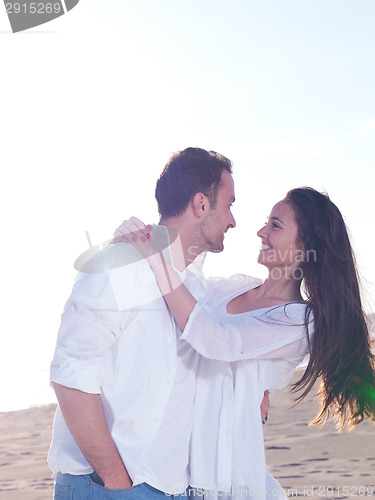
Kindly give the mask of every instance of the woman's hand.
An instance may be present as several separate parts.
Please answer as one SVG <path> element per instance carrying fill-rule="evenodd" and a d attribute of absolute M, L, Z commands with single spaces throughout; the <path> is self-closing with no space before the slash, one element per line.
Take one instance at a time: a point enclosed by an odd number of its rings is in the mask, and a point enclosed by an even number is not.
<path fill-rule="evenodd" d="M 133 243 L 137 239 L 143 238 L 142 241 L 144 242 L 148 239 L 150 239 L 150 235 L 152 228 L 150 225 L 146 226 L 142 221 L 135 217 L 131 217 L 130 219 L 124 220 L 120 226 L 115 230 L 113 242 L 125 241 L 126 242 Z M 131 238 L 135 238 L 131 242 Z"/>
<path fill-rule="evenodd" d="M 261 403 L 260 410 L 261 408 L 261 415 L 262 423 L 264 424 L 267 422 L 268 418 L 268 413 L 270 406 L 269 392 L 267 389 L 264 393 L 264 397 Z"/>
<path fill-rule="evenodd" d="M 145 225 L 142 221 L 135 217 L 132 217 L 128 220 L 124 220 L 114 233 L 113 243 L 119 242 L 123 242 L 131 244 L 139 251 L 142 256 L 149 260 L 153 254 L 159 254 L 159 250 L 153 242 L 151 238 L 152 226 L 150 225 Z"/>

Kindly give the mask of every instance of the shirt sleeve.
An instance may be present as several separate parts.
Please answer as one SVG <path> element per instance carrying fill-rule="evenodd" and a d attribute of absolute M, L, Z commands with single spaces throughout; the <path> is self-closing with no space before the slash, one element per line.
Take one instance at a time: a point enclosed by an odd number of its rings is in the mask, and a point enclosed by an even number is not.
<path fill-rule="evenodd" d="M 54 355 L 50 371 L 50 377 L 51 381 L 92 394 L 100 394 L 103 371 L 103 359 L 115 344 L 118 338 L 125 328 L 128 315 L 127 310 L 131 309 L 137 299 L 137 293 L 142 283 L 142 263 L 132 263 L 132 265 L 113 266 L 108 270 L 95 268 L 96 272 L 83 272 L 79 273 L 63 312 Z M 115 252 L 119 253 L 122 249 L 117 249 L 107 251 L 111 259 Z"/>
<path fill-rule="evenodd" d="M 202 304 L 198 302 L 190 315 L 189 320 L 180 338 L 190 343 L 195 350 L 208 359 L 214 359 L 229 362 L 247 359 L 272 359 L 302 356 L 306 353 L 308 345 L 305 323 L 305 315 L 306 305 L 296 303 L 278 306 L 263 313 L 258 312 L 244 313 L 240 321 L 236 318 L 217 318 L 208 304 Z M 309 335 L 311 332 L 311 325 L 309 325 Z"/>

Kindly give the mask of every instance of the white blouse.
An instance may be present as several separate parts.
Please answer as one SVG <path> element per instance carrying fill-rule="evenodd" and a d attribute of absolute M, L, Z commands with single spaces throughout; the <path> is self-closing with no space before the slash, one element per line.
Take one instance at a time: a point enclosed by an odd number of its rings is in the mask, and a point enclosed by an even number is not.
<path fill-rule="evenodd" d="M 286 498 L 281 488 L 269 472 L 265 463 L 264 445 L 260 411 L 260 405 L 266 388 L 271 392 L 288 384 L 297 366 L 307 354 L 308 344 L 305 322 L 306 304 L 296 302 L 260 309 L 239 314 L 229 314 L 226 309 L 228 303 L 235 297 L 261 284 L 260 280 L 241 275 L 236 275 L 227 280 L 219 279 L 210 280 L 211 290 L 205 302 L 197 302 L 181 337 L 191 344 L 204 357 L 200 358 L 196 383 L 195 414 L 190 450 L 190 480 L 193 487 L 206 490 L 206 498 L 232 499 L 241 498 L 261 499 L 268 498 Z M 312 324 L 309 323 L 309 336 L 312 332 Z"/>

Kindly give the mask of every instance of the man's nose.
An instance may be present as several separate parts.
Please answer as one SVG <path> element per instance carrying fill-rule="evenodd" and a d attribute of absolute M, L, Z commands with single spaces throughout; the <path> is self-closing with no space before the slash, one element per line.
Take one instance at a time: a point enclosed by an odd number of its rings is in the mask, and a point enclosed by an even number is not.
<path fill-rule="evenodd" d="M 236 227 L 236 221 L 232 213 L 231 215 L 231 221 L 229 227 L 234 228 Z"/>

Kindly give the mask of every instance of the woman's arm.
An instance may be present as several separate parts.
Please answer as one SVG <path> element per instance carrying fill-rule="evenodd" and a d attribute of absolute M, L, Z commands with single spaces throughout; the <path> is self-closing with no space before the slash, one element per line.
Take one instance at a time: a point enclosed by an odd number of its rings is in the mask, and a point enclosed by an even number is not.
<path fill-rule="evenodd" d="M 196 351 L 206 358 L 220 360 L 229 362 L 246 359 L 271 359 L 282 358 L 293 359 L 304 356 L 307 346 L 306 330 L 304 322 L 305 305 L 296 305 L 275 307 L 266 317 L 259 318 L 256 314 L 250 314 L 246 316 L 246 321 L 237 326 L 232 318 L 218 319 L 212 311 L 209 305 L 198 303 L 182 282 L 179 276 L 173 268 L 170 262 L 166 261 L 162 253 L 154 244 L 150 233 L 151 227 L 132 217 L 129 221 L 125 221 L 115 233 L 115 240 L 131 243 L 148 261 L 155 274 L 158 284 L 166 302 L 183 333 L 181 338 L 190 343 Z"/>
<path fill-rule="evenodd" d="M 188 323 L 189 317 L 197 303 L 196 300 L 183 283 L 178 275 L 169 262 L 164 259 L 160 254 L 152 256 L 149 260 L 150 266 L 154 272 L 159 287 L 164 298 L 182 332 L 184 330 L 187 323 Z"/>
<path fill-rule="evenodd" d="M 171 265 L 156 254 L 149 260 L 151 268 L 154 270 L 157 281 L 166 302 L 182 331 L 182 338 L 191 344 L 193 348 L 206 358 L 230 362 L 246 359 L 293 359 L 299 356 L 301 361 L 306 353 L 307 345 L 306 329 L 304 323 L 305 305 L 279 306 L 265 316 L 260 317 L 256 314 L 247 314 L 246 321 L 237 326 L 232 318 L 220 319 L 212 312 L 208 304 L 199 304 L 185 286 Z"/>
<path fill-rule="evenodd" d="M 165 259 L 163 254 L 160 250 L 154 243 L 152 237 L 152 227 L 144 225 L 139 219 L 133 217 L 127 221 L 124 221 L 114 234 L 114 242 L 120 241 L 130 243 L 147 259 L 151 268 L 155 274 L 156 279 L 161 292 L 178 325 L 183 331 L 188 321 L 189 317 L 197 302 L 193 296 L 185 286 L 177 273 L 169 261 Z"/>

